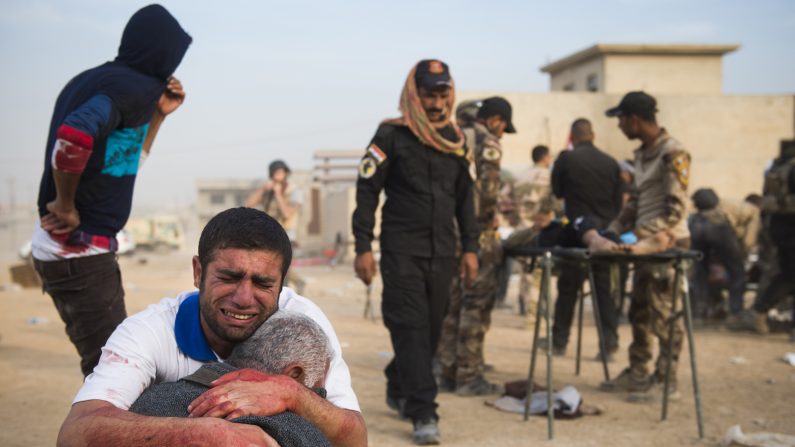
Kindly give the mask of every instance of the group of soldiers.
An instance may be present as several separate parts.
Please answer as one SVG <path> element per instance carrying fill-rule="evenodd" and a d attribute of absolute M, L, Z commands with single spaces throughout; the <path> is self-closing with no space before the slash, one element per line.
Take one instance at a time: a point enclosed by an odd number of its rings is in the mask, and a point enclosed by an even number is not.
<path fill-rule="evenodd" d="M 502 187 L 500 164 L 504 152 L 499 141 L 504 134 L 516 132 L 510 102 L 498 96 L 465 106 L 454 120 L 455 88 L 448 66 L 439 60 L 422 60 L 413 67 L 406 80 L 400 99 L 401 117 L 382 122 L 360 163 L 353 226 L 357 254 L 354 265 L 358 277 L 369 286 L 376 272 L 373 250 L 375 214 L 381 191 L 386 192 L 380 235 L 380 268 L 383 281 L 382 313 L 396 354 L 387 367 L 386 405 L 413 422 L 413 438 L 418 445 L 440 443 L 436 395 L 440 388 L 463 396 L 491 394 L 499 388 L 484 378 L 483 342 L 495 301 L 503 261 L 502 242 L 498 229 L 500 212 L 513 207 L 520 243 L 577 246 L 597 250 L 645 253 L 690 245 L 685 213 L 690 166 L 690 154 L 656 122 L 656 100 L 644 92 L 631 92 L 605 114 L 619 119 L 619 127 L 629 139 L 640 139 L 643 145 L 635 151 L 634 174 L 636 192 L 627 199 L 620 164 L 594 146 L 591 122 L 582 118 L 572 124 L 572 149 L 559 158 L 550 174 L 550 150 L 541 146 L 533 150 L 534 167 L 516 177 L 514 200 L 500 200 Z M 634 327 L 629 369 L 602 387 L 607 390 L 635 392 L 647 397 L 661 394 L 669 336 L 665 326 L 670 312 L 673 274 L 670 268 L 639 266 L 635 272 L 634 297 L 629 315 Z M 661 351 L 654 374 L 648 370 L 654 335 L 660 340 Z M 679 324 L 673 334 L 673 365 L 677 362 L 683 331 Z M 565 202 L 566 218 L 553 221 L 558 203 L 549 193 L 550 189 Z M 572 270 L 566 285 L 582 284 L 582 273 Z M 618 346 L 615 323 L 607 331 L 614 336 L 607 348 L 614 352 Z M 595 297 L 600 306 L 613 302 L 598 289 Z M 435 356 L 442 366 L 438 383 L 432 367 Z M 556 321 L 560 334 L 567 333 L 570 322 Z M 621 237 L 630 233 L 640 241 L 634 245 Z M 675 379 L 670 388 L 672 396 L 676 393 Z"/>
<path fill-rule="evenodd" d="M 694 315 L 705 322 L 718 320 L 727 315 L 725 324 L 730 330 L 751 331 L 766 335 L 770 329 L 768 323 L 770 310 L 784 303 L 784 299 L 795 294 L 793 262 L 790 255 L 795 239 L 795 194 L 795 168 L 795 141 L 781 141 L 780 154 L 770 164 L 766 171 L 763 195 L 750 194 L 741 202 L 719 198 L 714 190 L 707 188 L 699 189 L 692 196 L 695 211 L 689 219 L 693 248 L 702 252 L 705 257 L 693 267 L 692 286 L 694 293 Z M 751 309 L 744 309 L 744 299 L 749 283 L 755 283 L 757 293 Z M 723 307 L 722 289 L 728 289 L 728 313 Z M 795 330 L 790 335 L 791 341 L 795 341 Z M 791 320 L 795 320 L 795 309 Z"/>

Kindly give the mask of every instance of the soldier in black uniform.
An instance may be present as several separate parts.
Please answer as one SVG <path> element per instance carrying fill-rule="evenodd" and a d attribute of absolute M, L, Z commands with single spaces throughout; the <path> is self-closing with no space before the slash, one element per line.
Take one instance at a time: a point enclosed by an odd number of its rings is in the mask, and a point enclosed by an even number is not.
<path fill-rule="evenodd" d="M 753 307 L 755 313 L 754 324 L 756 331 L 763 334 L 768 332 L 767 318 L 768 312 L 781 300 L 795 293 L 795 140 L 781 141 L 781 152 L 767 173 L 765 179 L 762 211 L 764 218 L 764 225 L 778 251 L 779 272 L 772 280 L 769 286 L 758 295 Z M 793 325 L 790 340 L 795 342 L 795 305 L 793 311 Z"/>
<path fill-rule="evenodd" d="M 475 219 L 472 180 L 470 176 L 462 131 L 451 121 L 454 99 L 454 86 L 447 65 L 437 60 L 423 60 L 412 69 L 406 81 L 400 100 L 401 117 L 382 122 L 360 163 L 357 185 L 357 207 L 353 215 L 353 231 L 356 241 L 355 271 L 358 277 L 368 286 L 376 271 L 371 246 L 376 209 L 381 191 L 385 189 L 387 198 L 383 207 L 380 240 L 381 253 L 380 266 L 383 276 L 382 315 L 390 334 L 395 356 L 385 370 L 387 378 L 387 404 L 414 422 L 414 442 L 418 444 L 436 444 L 440 442 L 435 401 L 437 387 L 432 371 L 432 356 L 436 350 L 448 301 L 451 281 L 456 272 L 456 242 L 454 218 L 458 224 L 463 252 L 459 270 L 469 284 L 477 274 L 478 227 Z"/>
<path fill-rule="evenodd" d="M 551 184 L 554 194 L 565 201 L 565 215 L 574 226 L 587 216 L 596 228 L 603 229 L 616 217 L 621 209 L 623 188 L 619 164 L 610 156 L 593 145 L 594 133 L 590 121 L 581 117 L 572 123 L 570 135 L 574 150 L 562 152 L 555 163 L 551 177 Z M 556 355 L 565 355 L 578 294 L 586 278 L 587 272 L 581 266 L 563 263 L 557 285 L 559 294 L 555 304 L 555 314 L 553 332 L 553 348 Z M 616 309 L 611 297 L 609 265 L 602 263 L 594 263 L 593 268 L 596 289 L 593 293 L 593 303 L 598 306 L 602 325 L 604 329 L 606 354 L 610 359 L 618 349 L 618 338 Z M 571 241 L 580 246 L 580 241 Z"/>
<path fill-rule="evenodd" d="M 727 322 L 729 327 L 742 325 L 743 300 L 746 286 L 743 248 L 725 213 L 719 208 L 720 200 L 715 191 L 709 188 L 700 188 L 692 196 L 692 202 L 697 211 L 689 217 L 688 224 L 691 235 L 691 248 L 703 253 L 703 259 L 695 263 L 692 274 L 692 286 L 693 294 L 692 307 L 695 318 L 699 321 L 707 317 L 708 312 L 722 305 L 722 292 L 710 282 L 710 269 L 713 264 L 721 265 L 726 271 L 728 279 L 729 303 L 729 318 Z"/>

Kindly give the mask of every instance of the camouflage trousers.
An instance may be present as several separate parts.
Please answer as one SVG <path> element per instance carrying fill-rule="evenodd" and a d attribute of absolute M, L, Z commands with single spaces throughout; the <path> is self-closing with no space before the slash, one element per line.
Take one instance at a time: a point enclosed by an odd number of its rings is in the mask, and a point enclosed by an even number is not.
<path fill-rule="evenodd" d="M 519 293 L 519 302 L 524 303 L 526 312 L 528 316 L 532 317 L 536 316 L 538 304 L 538 293 L 540 289 L 541 277 L 541 269 L 536 268 L 531 272 L 527 273 L 527 268 L 532 261 L 529 259 L 520 259 L 520 263 L 522 270 L 520 274 Z"/>
<path fill-rule="evenodd" d="M 526 312 L 529 316 L 533 316 L 537 313 L 538 293 L 541 277 L 541 270 L 536 268 L 530 273 L 526 272 L 532 262 L 531 258 L 521 258 L 517 258 L 521 267 L 519 290 L 519 302 L 524 303 Z M 514 232 L 505 242 L 505 247 L 519 247 L 537 243 L 536 239 L 540 232 L 536 227 L 519 229 Z M 535 292 L 533 292 L 533 285 L 537 286 Z"/>
<path fill-rule="evenodd" d="M 644 376 L 649 374 L 648 363 L 652 358 L 653 336 L 658 340 L 659 352 L 655 367 L 655 375 L 659 378 L 663 378 L 667 367 L 670 341 L 669 334 L 669 322 L 672 317 L 672 292 L 676 286 L 680 287 L 677 300 L 677 312 L 682 310 L 682 285 L 674 285 L 674 268 L 667 264 L 661 265 L 636 263 L 632 299 L 629 311 L 629 319 L 631 324 L 633 340 L 629 348 L 630 367 L 633 373 Z M 676 383 L 676 371 L 684 334 L 682 320 L 677 318 L 674 328 L 671 373 L 672 383 Z"/>
<path fill-rule="evenodd" d="M 438 357 L 442 367 L 442 378 L 454 381 L 459 386 L 470 382 L 483 376 L 484 364 L 483 347 L 485 335 L 491 323 L 491 312 L 495 303 L 499 272 L 502 261 L 502 247 L 494 232 L 481 233 L 478 275 L 470 288 L 464 288 L 456 275 L 451 285 L 451 297 L 442 327 L 442 333 L 438 350 Z"/>

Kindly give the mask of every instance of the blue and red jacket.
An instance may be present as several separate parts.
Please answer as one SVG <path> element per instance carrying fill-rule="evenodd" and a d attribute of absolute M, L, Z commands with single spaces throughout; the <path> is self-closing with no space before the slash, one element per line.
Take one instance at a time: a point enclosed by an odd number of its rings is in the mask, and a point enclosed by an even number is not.
<path fill-rule="evenodd" d="M 49 214 L 45 206 L 56 198 L 56 188 L 53 177 L 53 155 L 59 142 L 80 145 L 84 154 L 90 154 L 82 171 L 76 194 L 75 205 L 82 221 L 77 231 L 95 236 L 114 237 L 125 225 L 131 210 L 133 190 L 143 143 L 160 96 L 164 93 L 168 79 L 177 68 L 192 40 L 170 13 L 160 5 L 150 5 L 136 12 L 126 25 L 116 59 L 81 73 L 71 80 L 60 93 L 55 105 L 47 141 L 44 170 L 39 189 L 38 204 L 40 217 Z"/>

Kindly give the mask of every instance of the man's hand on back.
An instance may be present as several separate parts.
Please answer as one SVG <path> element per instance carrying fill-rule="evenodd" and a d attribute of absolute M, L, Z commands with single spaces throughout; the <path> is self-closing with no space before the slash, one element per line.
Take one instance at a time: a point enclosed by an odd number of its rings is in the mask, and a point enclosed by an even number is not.
<path fill-rule="evenodd" d="M 189 406 L 190 417 L 216 417 L 230 420 L 238 417 L 251 415 L 262 416 L 268 416 L 294 409 L 297 394 L 301 385 L 290 377 L 283 375 L 271 375 L 259 372 L 252 369 L 242 369 L 224 375 L 212 383 L 213 387 L 194 400 Z"/>
<path fill-rule="evenodd" d="M 74 207 L 65 207 L 56 200 L 48 203 L 46 207 L 49 213 L 41 218 L 41 225 L 44 230 L 54 234 L 66 234 L 71 232 L 78 228 L 80 224 L 80 215 Z"/>

